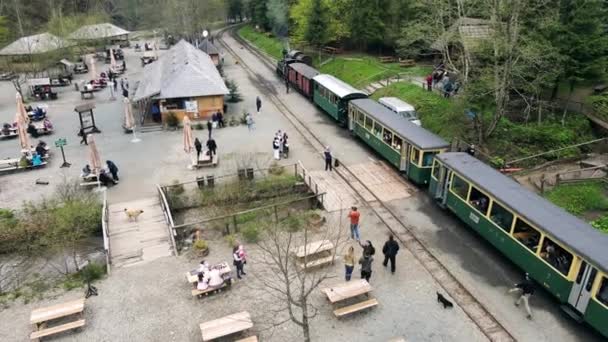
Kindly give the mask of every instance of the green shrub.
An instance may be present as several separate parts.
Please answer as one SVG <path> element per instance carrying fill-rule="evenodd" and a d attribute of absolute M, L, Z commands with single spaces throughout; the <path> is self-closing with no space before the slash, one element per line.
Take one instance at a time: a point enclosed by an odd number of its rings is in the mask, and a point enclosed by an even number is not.
<path fill-rule="evenodd" d="M 173 112 L 169 112 L 166 121 L 168 127 L 175 128 L 178 126 L 179 122 L 178 118 L 177 117 Z"/>
<path fill-rule="evenodd" d="M 193 247 L 195 250 L 202 251 L 208 249 L 208 245 L 207 241 L 202 239 L 198 239 L 193 243 Z"/>
<path fill-rule="evenodd" d="M 567 184 L 560 185 L 554 188 L 545 195 L 550 201 L 571 213 L 578 216 L 582 215 L 589 211 L 596 210 L 608 210 L 608 199 L 604 194 L 604 188 L 602 184 L 590 182 L 589 183 Z"/>
<path fill-rule="evenodd" d="M 232 248 L 237 244 L 237 236 L 234 234 L 229 234 L 224 237 L 224 238 L 229 247 Z"/>
<path fill-rule="evenodd" d="M 80 272 L 82 278 L 84 282 L 88 281 L 92 282 L 98 280 L 102 278 L 106 272 L 106 267 L 100 263 L 91 262 L 83 268 Z"/>
<path fill-rule="evenodd" d="M 591 225 L 601 231 L 608 233 L 608 215 L 605 215 L 591 222 Z"/>
<path fill-rule="evenodd" d="M 241 233 L 246 242 L 253 243 L 259 241 L 260 232 L 259 223 L 255 222 L 249 224 L 247 224 L 241 229 Z"/>

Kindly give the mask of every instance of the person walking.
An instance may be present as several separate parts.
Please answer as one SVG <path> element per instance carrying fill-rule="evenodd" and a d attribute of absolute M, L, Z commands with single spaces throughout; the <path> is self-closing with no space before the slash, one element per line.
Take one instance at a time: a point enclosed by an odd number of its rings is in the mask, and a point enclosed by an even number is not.
<path fill-rule="evenodd" d="M 352 272 L 353 272 L 355 263 L 354 248 L 353 246 L 349 246 L 348 250 L 344 256 L 345 272 L 345 278 L 346 282 L 351 280 Z"/>
<path fill-rule="evenodd" d="M 246 275 L 246 273 L 244 271 L 244 265 L 247 264 L 247 255 L 244 249 L 243 245 L 238 245 L 238 252 L 243 264 L 241 268 L 241 273 L 242 275 Z"/>
<path fill-rule="evenodd" d="M 87 136 L 87 134 L 83 128 L 81 128 L 78 134 L 81 138 L 80 144 L 82 145 L 84 143 L 86 145 L 88 145 Z"/>
<path fill-rule="evenodd" d="M 327 146 L 324 152 L 325 166 L 325 171 L 332 171 L 332 161 L 333 157 L 329 146 Z"/>
<path fill-rule="evenodd" d="M 400 248 L 398 244 L 394 239 L 393 235 L 391 234 L 388 239 L 385 243 L 382 250 L 385 257 L 383 263 L 384 268 L 388 265 L 388 261 L 390 260 L 391 266 L 391 271 L 394 275 L 396 267 L 396 256 Z"/>
<path fill-rule="evenodd" d="M 356 206 L 351 206 L 351 210 L 347 216 L 350 220 L 350 224 L 351 238 L 360 241 L 359 222 L 360 216 L 360 212 L 358 211 Z"/>
<path fill-rule="evenodd" d="M 196 150 L 197 156 L 197 163 L 200 159 L 200 155 L 202 151 L 202 145 L 199 139 L 197 138 L 195 138 L 195 140 L 194 145 Z"/>
<path fill-rule="evenodd" d="M 241 274 L 244 275 L 246 274 L 243 271 L 243 260 L 240 255 L 238 246 L 234 246 L 233 251 L 233 263 L 236 268 L 237 278 L 241 280 Z"/>
<path fill-rule="evenodd" d="M 211 139 L 212 133 L 213 124 L 212 124 L 211 120 L 208 120 L 206 125 L 207 125 L 209 139 Z"/>
<path fill-rule="evenodd" d="M 212 160 L 212 156 L 218 154 L 216 153 L 217 145 L 214 139 L 212 138 L 211 138 L 207 141 L 206 145 L 209 151 L 209 155 Z"/>
<path fill-rule="evenodd" d="M 370 240 L 366 240 L 365 243 L 363 243 L 359 242 L 359 244 L 363 249 L 363 254 L 372 256 L 375 255 L 375 248 L 372 244 Z"/>
<path fill-rule="evenodd" d="M 372 267 L 373 257 L 370 255 L 364 253 L 362 257 L 359 259 L 359 263 L 361 266 L 361 279 L 365 279 L 368 283 L 370 279 L 372 274 Z"/>
<path fill-rule="evenodd" d="M 118 172 L 119 170 L 115 163 L 107 159 L 106 164 L 115 182 L 119 181 Z"/>
<path fill-rule="evenodd" d="M 113 84 L 113 89 L 116 94 L 117 91 L 118 81 L 116 79 L 116 75 L 114 75 Z"/>
<path fill-rule="evenodd" d="M 248 129 L 250 132 L 252 131 L 254 127 L 253 128 L 254 123 L 252 115 L 249 113 L 247 113 L 246 116 L 246 122 Z"/>
<path fill-rule="evenodd" d="M 290 86 L 289 81 L 287 77 L 285 78 L 286 94 L 290 94 L 289 93 Z"/>
<path fill-rule="evenodd" d="M 531 310 L 529 304 L 529 298 L 533 295 L 535 290 L 533 282 L 530 278 L 528 273 L 526 273 L 524 281 L 520 283 L 514 285 L 514 287 L 509 290 L 508 289 L 508 293 L 519 292 L 521 293 L 519 298 L 514 302 L 515 306 L 519 306 L 523 300 L 524 306 L 526 310 L 528 319 L 532 320 L 532 315 Z"/>
<path fill-rule="evenodd" d="M 217 112 L 218 127 L 220 128 L 224 128 L 225 126 L 224 118 L 222 112 L 220 111 Z"/>
<path fill-rule="evenodd" d="M 262 102 L 260 97 L 258 95 L 256 98 L 256 104 L 257 112 L 259 115 L 262 106 Z"/>

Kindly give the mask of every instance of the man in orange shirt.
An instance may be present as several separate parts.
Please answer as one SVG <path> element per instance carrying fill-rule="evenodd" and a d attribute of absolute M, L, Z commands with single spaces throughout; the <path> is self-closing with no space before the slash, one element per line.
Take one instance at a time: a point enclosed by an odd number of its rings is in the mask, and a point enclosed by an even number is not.
<path fill-rule="evenodd" d="M 350 222 L 351 238 L 356 239 L 358 242 L 360 239 L 359 226 L 360 212 L 358 212 L 357 207 L 353 206 L 351 209 L 350 213 L 348 214 L 348 218 L 350 218 Z"/>

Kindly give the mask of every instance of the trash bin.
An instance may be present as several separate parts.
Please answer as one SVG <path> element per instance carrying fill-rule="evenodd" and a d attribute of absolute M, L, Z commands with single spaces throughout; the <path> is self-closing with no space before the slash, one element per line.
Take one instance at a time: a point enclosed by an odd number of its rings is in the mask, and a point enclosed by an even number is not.
<path fill-rule="evenodd" d="M 205 178 L 203 177 L 197 177 L 196 179 L 199 190 L 200 189 L 204 188 L 205 184 Z"/>
<path fill-rule="evenodd" d="M 207 178 L 207 181 L 208 187 L 213 188 L 214 186 L 214 177 L 213 175 L 209 175 L 205 178 Z"/>
<path fill-rule="evenodd" d="M 247 175 L 247 179 L 252 180 L 253 180 L 254 176 L 254 169 L 252 168 L 248 168 L 246 169 Z"/>

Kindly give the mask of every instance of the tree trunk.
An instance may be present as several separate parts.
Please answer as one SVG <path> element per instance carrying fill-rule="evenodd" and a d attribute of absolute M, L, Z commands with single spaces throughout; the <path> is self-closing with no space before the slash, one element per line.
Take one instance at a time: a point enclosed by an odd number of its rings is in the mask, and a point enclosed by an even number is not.
<path fill-rule="evenodd" d="M 308 312 L 307 303 L 307 298 L 305 297 L 301 299 L 302 311 L 302 329 L 304 340 L 306 342 L 310 342 L 310 332 Z"/>
<path fill-rule="evenodd" d="M 569 103 L 571 99 L 574 89 L 575 85 L 575 81 L 570 81 L 570 85 L 569 92 L 564 108 L 561 121 L 562 126 L 566 125 L 565 124 L 565 120 L 566 116 L 568 113 L 568 109 Z"/>

